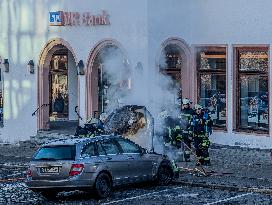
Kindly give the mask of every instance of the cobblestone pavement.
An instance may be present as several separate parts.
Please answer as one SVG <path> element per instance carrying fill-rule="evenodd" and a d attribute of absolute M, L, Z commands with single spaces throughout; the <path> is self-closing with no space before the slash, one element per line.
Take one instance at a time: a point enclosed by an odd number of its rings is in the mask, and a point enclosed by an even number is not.
<path fill-rule="evenodd" d="M 207 177 L 201 176 L 196 177 L 197 173 L 192 171 L 189 173 L 184 171 L 180 175 L 179 181 L 190 183 L 211 185 L 212 186 L 217 185 L 238 187 L 242 188 L 247 187 L 253 187 L 261 189 L 265 189 L 272 188 L 272 166 L 271 151 L 269 150 L 252 149 L 237 147 L 231 147 L 225 146 L 213 145 L 210 151 L 212 166 L 206 167 L 202 167 L 211 175 Z M 183 162 L 178 164 L 181 167 L 191 169 L 195 167 L 195 162 Z"/>
<path fill-rule="evenodd" d="M 183 162 L 178 165 L 191 171 L 182 171 L 178 179 L 172 187 L 135 186 L 127 189 L 118 189 L 114 192 L 113 196 L 108 199 L 100 201 L 95 201 L 89 194 L 80 192 L 61 193 L 55 201 L 48 201 L 38 194 L 28 190 L 23 181 L 27 168 L 27 164 L 35 151 L 44 140 L 35 141 L 31 140 L 14 144 L 0 144 L 0 204 L 13 204 L 17 203 L 34 204 L 133 204 L 228 204 L 272 204 L 272 171 L 271 154 L 270 150 L 249 149 L 245 148 L 213 145 L 210 150 L 212 166 L 204 168 L 211 176 L 202 176 L 197 172 L 192 172 L 195 162 L 191 162 L 187 163 Z"/>
<path fill-rule="evenodd" d="M 216 204 L 266 204 L 271 204 L 272 196 L 268 195 L 251 192 L 243 192 L 231 191 L 198 187 L 183 186 L 178 184 L 166 187 L 144 186 L 141 185 L 131 186 L 127 188 L 119 189 L 115 190 L 111 197 L 101 200 L 95 200 L 91 194 L 86 192 L 65 192 L 58 195 L 56 199 L 48 201 L 40 195 L 29 190 L 26 187 L 23 182 L 18 182 L 14 183 L 0 183 L 0 204 L 74 204 L 89 204 L 98 205 L 96 204 L 107 205 L 114 204 L 133 205 L 145 204 L 147 205 L 184 204 L 203 204 L 207 205 Z"/>

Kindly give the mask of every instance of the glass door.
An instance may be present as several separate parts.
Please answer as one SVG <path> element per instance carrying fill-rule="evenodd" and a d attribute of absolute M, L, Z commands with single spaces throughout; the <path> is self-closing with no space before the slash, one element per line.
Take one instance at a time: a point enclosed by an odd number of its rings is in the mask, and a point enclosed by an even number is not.
<path fill-rule="evenodd" d="M 64 120 L 68 120 L 69 101 L 68 90 L 68 60 L 67 54 L 62 55 L 58 54 L 59 55 L 53 55 L 50 65 L 49 81 L 50 89 L 50 110 L 49 108 L 50 116 L 50 121 Z"/>

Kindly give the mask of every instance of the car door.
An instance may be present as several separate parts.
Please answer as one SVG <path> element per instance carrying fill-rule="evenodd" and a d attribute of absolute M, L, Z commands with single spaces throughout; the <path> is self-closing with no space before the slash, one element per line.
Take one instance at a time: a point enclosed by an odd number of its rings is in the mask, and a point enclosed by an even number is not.
<path fill-rule="evenodd" d="M 118 138 L 120 139 L 116 139 L 122 149 L 123 155 L 127 158 L 129 167 L 128 169 L 129 173 L 130 181 L 143 181 L 149 179 L 152 175 L 152 162 L 148 156 L 143 151 L 144 149 L 140 147 L 140 146 L 129 140 L 122 138 Z"/>
<path fill-rule="evenodd" d="M 83 146 L 80 156 L 81 161 L 84 162 L 85 166 L 84 170 L 85 170 L 86 173 L 91 173 L 95 171 L 93 170 L 99 169 L 102 165 L 102 169 L 104 163 L 100 156 L 98 154 L 96 146 L 96 143 L 92 142 L 90 143 L 88 143 Z M 94 165 L 97 168 L 95 169 L 94 169 Z"/>
<path fill-rule="evenodd" d="M 121 154 L 121 150 L 118 144 L 114 140 L 110 139 L 107 139 L 103 140 L 99 143 L 97 143 L 98 149 L 99 153 L 100 151 L 100 156 L 107 166 L 112 175 L 114 184 L 119 184 L 126 183 L 126 180 L 128 180 L 128 171 L 127 173 L 128 167 L 128 163 L 126 158 Z M 103 149 L 105 154 L 106 155 L 101 155 L 101 151 L 103 154 Z"/>

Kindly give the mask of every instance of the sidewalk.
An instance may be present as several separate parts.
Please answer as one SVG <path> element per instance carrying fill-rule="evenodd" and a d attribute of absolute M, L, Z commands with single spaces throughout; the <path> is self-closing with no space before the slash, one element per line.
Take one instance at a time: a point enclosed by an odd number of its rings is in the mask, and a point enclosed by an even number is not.
<path fill-rule="evenodd" d="M 192 173 L 185 171 L 181 172 L 180 176 L 178 181 L 187 184 L 202 186 L 229 188 L 242 189 L 258 188 L 259 189 L 268 189 L 272 188 L 272 161 L 271 154 L 270 150 L 250 149 L 249 148 L 233 147 L 213 144 L 210 149 L 210 154 L 212 166 L 206 167 L 202 167 L 211 175 L 207 176 L 200 176 L 196 172 Z M 184 168 L 189 168 L 191 169 L 195 167 L 195 162 L 183 162 L 178 165 Z M 272 193 L 272 190 L 268 192 Z"/>

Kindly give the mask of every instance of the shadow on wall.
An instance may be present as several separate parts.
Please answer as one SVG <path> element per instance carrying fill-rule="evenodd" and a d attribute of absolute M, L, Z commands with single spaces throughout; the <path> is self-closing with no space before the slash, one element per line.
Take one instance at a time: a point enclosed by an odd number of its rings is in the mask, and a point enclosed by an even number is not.
<path fill-rule="evenodd" d="M 36 50 L 42 48 L 49 40 L 50 31 L 48 29 L 48 12 L 55 9 L 51 8 L 56 8 L 56 4 L 61 7 L 63 3 L 55 2 L 48 4 L 48 1 L 36 0 L 22 1 L 0 0 L 0 24 L 1 28 L 0 47 L 0 55 L 2 59 L 7 58 L 10 64 L 9 72 L 4 73 L 4 96 L 4 130 L 1 131 L 0 139 L 11 141 L 15 141 L 24 138 L 29 137 L 30 133 L 35 136 L 37 127 L 37 117 L 31 115 L 37 107 L 37 68 L 39 55 L 42 50 Z M 31 74 L 27 69 L 27 64 L 30 60 L 34 60 L 34 74 Z"/>

